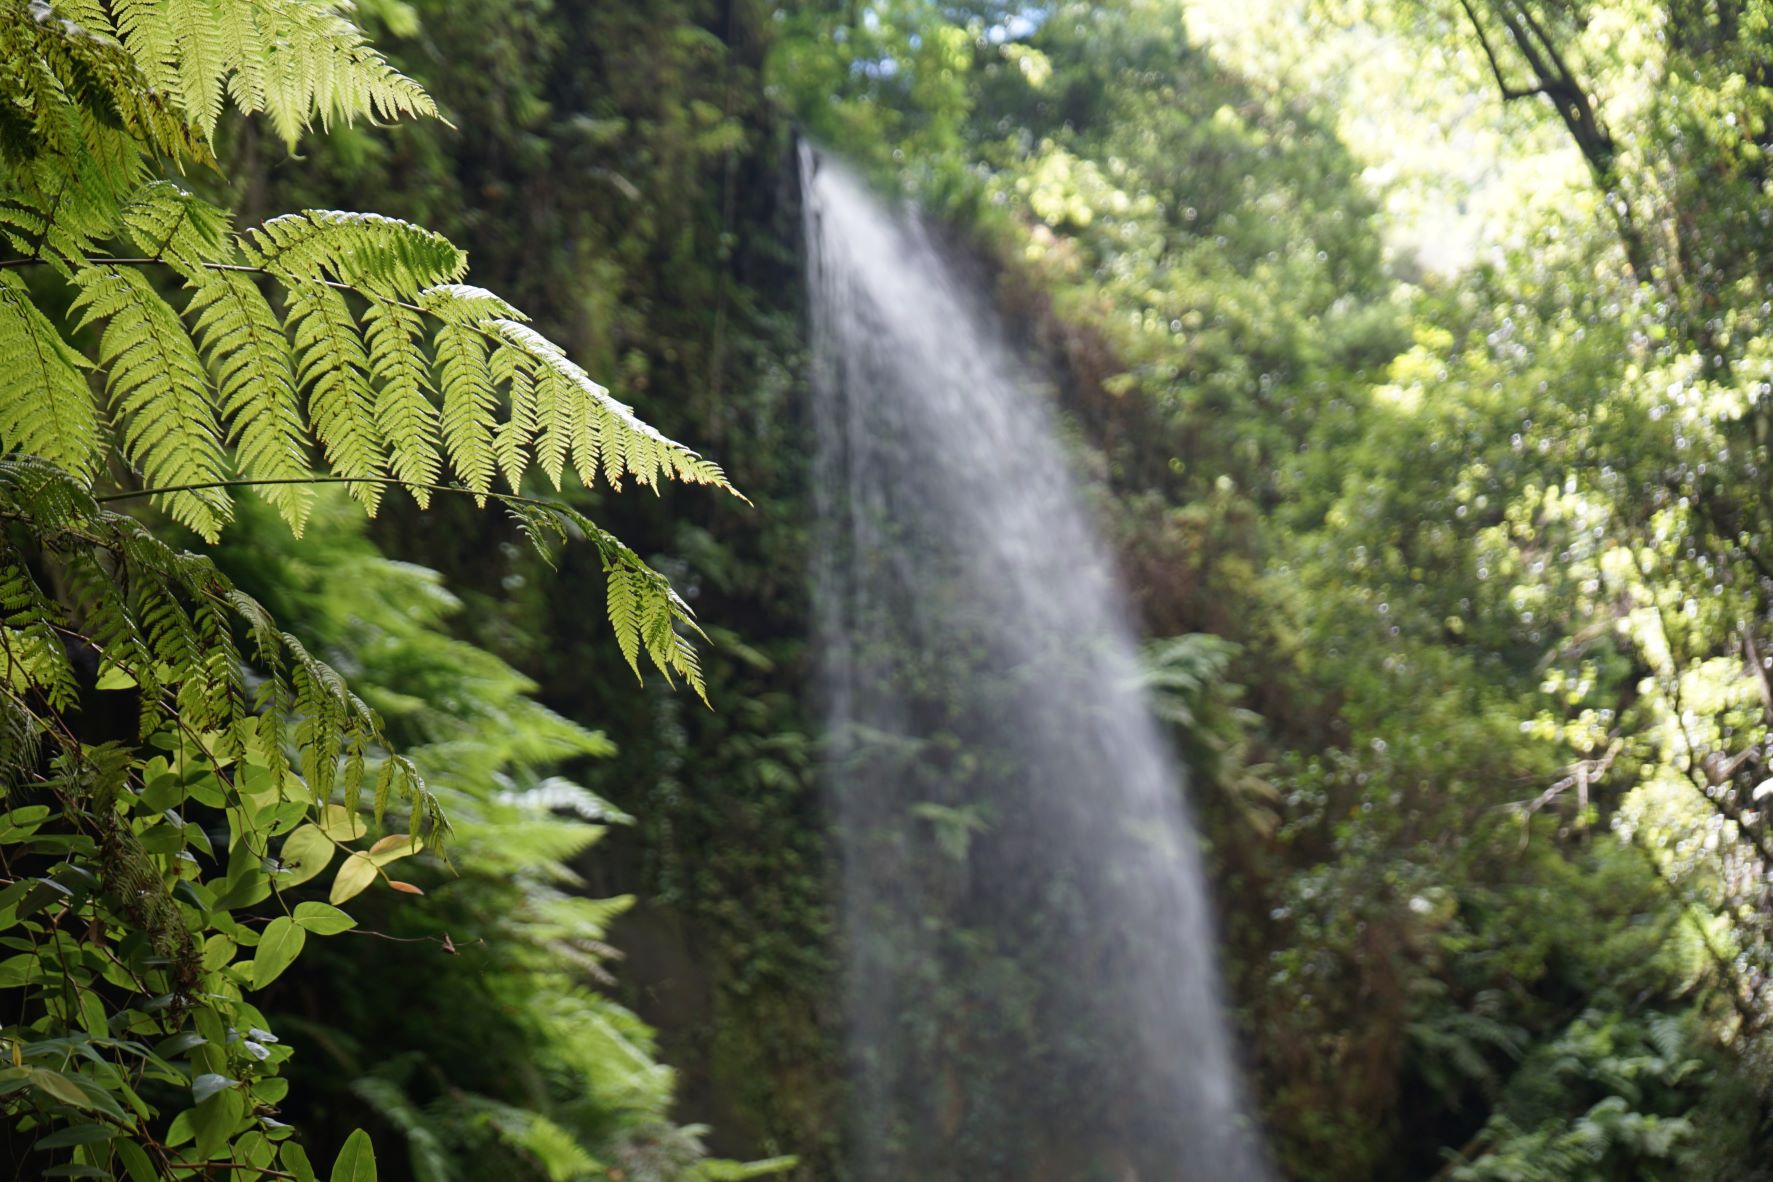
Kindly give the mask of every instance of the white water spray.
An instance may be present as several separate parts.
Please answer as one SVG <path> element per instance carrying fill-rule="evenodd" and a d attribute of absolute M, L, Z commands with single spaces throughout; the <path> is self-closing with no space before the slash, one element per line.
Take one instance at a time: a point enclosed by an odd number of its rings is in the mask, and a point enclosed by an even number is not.
<path fill-rule="evenodd" d="M 803 163 L 817 396 L 818 648 L 829 741 L 827 780 L 839 832 L 854 1116 L 852 1176 L 862 1182 L 1260 1182 L 1269 1176 L 1248 1121 L 1217 984 L 1212 923 L 1178 769 L 1138 687 L 1130 610 L 1075 490 L 1044 399 L 1027 381 L 994 324 L 915 220 L 895 217 L 840 165 L 807 151 Z"/>

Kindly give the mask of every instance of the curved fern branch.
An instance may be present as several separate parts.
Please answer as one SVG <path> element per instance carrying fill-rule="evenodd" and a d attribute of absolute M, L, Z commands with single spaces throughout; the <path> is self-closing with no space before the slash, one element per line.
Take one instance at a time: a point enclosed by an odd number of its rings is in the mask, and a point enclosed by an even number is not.
<path fill-rule="evenodd" d="M 553 565 L 558 546 L 576 535 L 598 548 L 606 577 L 606 608 L 618 645 L 638 677 L 641 648 L 666 678 L 681 676 L 707 705 L 706 688 L 694 644 L 680 630 L 707 639 L 693 613 L 664 576 L 645 563 L 632 549 L 580 512 L 560 502 L 494 490 L 482 491 L 457 485 L 433 483 L 418 488 L 396 477 L 313 476 L 283 479 L 247 478 L 133 489 L 93 496 L 93 503 L 102 505 L 140 499 L 272 486 L 372 485 L 432 493 L 472 496 L 480 504 L 490 499 L 508 510 L 541 558 Z"/>

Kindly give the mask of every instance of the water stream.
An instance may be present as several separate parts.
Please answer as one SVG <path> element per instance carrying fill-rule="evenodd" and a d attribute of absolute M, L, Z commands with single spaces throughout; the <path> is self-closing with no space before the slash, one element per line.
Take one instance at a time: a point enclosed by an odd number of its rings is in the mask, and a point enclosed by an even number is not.
<path fill-rule="evenodd" d="M 836 161 L 807 152 L 803 164 L 815 359 L 818 515 L 816 590 L 820 687 L 829 739 L 826 775 L 840 839 L 854 1145 L 851 1175 L 862 1182 L 1256 1182 L 1269 1176 L 1249 1125 L 1216 977 L 1214 936 L 1180 773 L 1138 687 L 1130 610 L 1072 479 L 1042 387 L 1018 364 L 995 321 L 915 218 L 893 213 Z"/>

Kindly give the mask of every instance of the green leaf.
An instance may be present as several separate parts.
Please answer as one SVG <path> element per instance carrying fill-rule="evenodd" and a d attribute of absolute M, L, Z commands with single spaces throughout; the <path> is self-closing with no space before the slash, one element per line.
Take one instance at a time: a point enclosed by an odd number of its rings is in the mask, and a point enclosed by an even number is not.
<path fill-rule="evenodd" d="M 196 1136 L 195 1151 L 200 1159 L 210 1160 L 223 1151 L 239 1125 L 244 1112 L 245 1101 L 238 1089 L 228 1088 L 218 1092 L 192 1109 L 192 1126 Z"/>
<path fill-rule="evenodd" d="M 353 1131 L 346 1140 L 334 1164 L 329 1182 L 376 1182 L 377 1174 L 373 1147 L 367 1133 L 360 1128 Z"/>
<path fill-rule="evenodd" d="M 35 805 L 14 809 L 0 816 L 0 845 L 20 841 L 34 834 L 42 821 L 48 817 L 50 811 L 47 806 Z"/>
<path fill-rule="evenodd" d="M 216 911 L 226 911 L 253 906 L 269 897 L 271 891 L 270 880 L 256 860 L 253 864 L 244 866 L 236 877 L 232 877 L 223 884 L 215 902 Z"/>
<path fill-rule="evenodd" d="M 368 851 L 357 851 L 345 860 L 337 872 L 329 896 L 330 903 L 337 905 L 359 894 L 375 881 L 378 871 L 377 865 Z"/>
<path fill-rule="evenodd" d="M 381 867 L 405 857 L 414 855 L 422 851 L 424 847 L 423 839 L 405 834 L 390 834 L 375 842 L 368 852 L 370 857 L 376 866 Z"/>
<path fill-rule="evenodd" d="M 331 860 L 335 847 L 334 843 L 320 827 L 309 824 L 296 829 L 285 839 L 280 854 L 283 870 L 278 876 L 279 886 L 294 886 L 308 881 L 317 876 Z"/>
<path fill-rule="evenodd" d="M 279 916 L 271 921 L 263 933 L 253 963 L 253 988 L 262 990 L 284 972 L 300 953 L 305 943 L 307 933 L 295 920 L 287 916 Z"/>
<path fill-rule="evenodd" d="M 159 1176 L 145 1151 L 135 1141 L 117 1141 L 114 1150 L 128 1175 L 130 1182 L 159 1182 Z"/>
<path fill-rule="evenodd" d="M 305 901 L 297 905 L 294 912 L 294 922 L 305 930 L 314 934 L 324 936 L 342 933 L 355 927 L 357 922 L 350 916 L 336 907 L 315 901 Z"/>
<path fill-rule="evenodd" d="M 34 1087 L 56 1100 L 83 1109 L 92 1109 L 94 1105 L 87 1095 L 72 1081 L 60 1073 L 46 1069 L 31 1069 L 31 1082 Z"/>
<path fill-rule="evenodd" d="M 21 987 L 33 979 L 42 980 L 47 975 L 40 970 L 38 957 L 31 953 L 22 953 L 9 958 L 0 963 L 0 989 L 9 989 Z"/>
<path fill-rule="evenodd" d="M 155 1046 L 154 1053 L 163 1058 L 172 1058 L 206 1043 L 207 1039 L 200 1033 L 194 1030 L 181 1032 L 166 1039 Z"/>
<path fill-rule="evenodd" d="M 198 1076 L 192 1085 L 192 1092 L 195 1103 L 200 1104 L 217 1094 L 229 1088 L 235 1087 L 239 1081 L 218 1073 L 206 1073 Z"/>
<path fill-rule="evenodd" d="M 319 1182 L 306 1152 L 299 1143 L 292 1140 L 282 1144 L 279 1153 L 279 1160 L 284 1170 L 294 1176 L 296 1182 Z"/>
<path fill-rule="evenodd" d="M 42 1138 L 34 1144 L 37 1150 L 63 1148 L 92 1144 L 112 1139 L 119 1132 L 115 1128 L 103 1124 L 88 1122 L 69 1126 Z"/>
<path fill-rule="evenodd" d="M 338 804 L 329 804 L 323 809 L 319 827 L 324 834 L 338 842 L 348 842 L 363 837 L 368 828 L 360 816 Z"/>

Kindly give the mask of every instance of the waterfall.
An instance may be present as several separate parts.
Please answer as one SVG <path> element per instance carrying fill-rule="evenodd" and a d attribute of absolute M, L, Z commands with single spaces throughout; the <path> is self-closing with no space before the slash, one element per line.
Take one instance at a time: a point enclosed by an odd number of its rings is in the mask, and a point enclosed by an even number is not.
<path fill-rule="evenodd" d="M 839 840 L 853 1149 L 850 1176 L 863 1182 L 1256 1182 L 1269 1176 L 1249 1122 L 1216 977 L 1213 929 L 1180 773 L 1140 691 L 1131 613 L 1072 479 L 1044 393 L 1018 363 L 993 320 L 915 218 L 896 216 L 836 161 L 803 153 L 815 382 L 819 689 L 828 735 L 825 776 Z"/>

